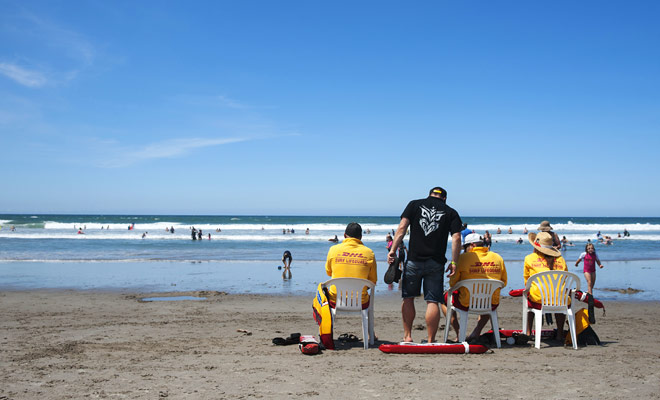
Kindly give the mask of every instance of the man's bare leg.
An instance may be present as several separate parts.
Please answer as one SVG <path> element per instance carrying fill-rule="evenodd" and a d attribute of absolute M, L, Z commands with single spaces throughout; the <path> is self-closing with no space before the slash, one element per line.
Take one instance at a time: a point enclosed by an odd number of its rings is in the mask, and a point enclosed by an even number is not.
<path fill-rule="evenodd" d="M 404 336 L 403 341 L 408 342 L 412 342 L 412 336 L 411 332 L 412 330 L 412 326 L 416 312 L 414 302 L 414 298 L 404 298 L 402 304 L 402 315 L 404 332 Z"/>
<path fill-rule="evenodd" d="M 436 334 L 439 326 L 440 316 L 440 309 L 438 303 L 434 302 L 427 302 L 427 308 L 425 317 L 427 326 L 428 338 L 428 342 L 431 343 L 435 342 Z"/>

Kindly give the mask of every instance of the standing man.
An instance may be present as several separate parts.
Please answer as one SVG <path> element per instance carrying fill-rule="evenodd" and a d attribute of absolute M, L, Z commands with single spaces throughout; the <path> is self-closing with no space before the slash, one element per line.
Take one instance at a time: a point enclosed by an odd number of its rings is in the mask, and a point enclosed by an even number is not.
<path fill-rule="evenodd" d="M 425 316 L 429 343 L 434 343 L 441 315 L 438 303 L 444 303 L 443 292 L 445 256 L 447 242 L 450 232 L 452 240 L 452 260 L 445 271 L 451 276 L 455 273 L 456 263 L 460 254 L 462 222 L 458 213 L 445 203 L 447 195 L 442 187 L 434 187 L 427 198 L 411 201 L 404 210 L 387 261 L 392 264 L 396 258 L 396 251 L 410 226 L 410 236 L 408 250 L 408 261 L 402 276 L 402 315 L 404 331 L 403 341 L 412 342 L 411 330 L 416 312 L 414 302 L 415 297 L 419 296 L 423 284 L 424 298 L 427 304 Z"/>

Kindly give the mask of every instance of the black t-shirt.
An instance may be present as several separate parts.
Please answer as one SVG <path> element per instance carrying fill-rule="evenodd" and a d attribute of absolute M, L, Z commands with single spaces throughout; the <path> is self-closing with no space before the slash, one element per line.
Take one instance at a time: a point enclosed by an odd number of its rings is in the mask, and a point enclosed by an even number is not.
<path fill-rule="evenodd" d="M 409 203 L 400 217 L 410 219 L 410 236 L 408 250 L 408 259 L 414 261 L 422 261 L 433 259 L 443 265 L 447 261 L 445 255 L 449 235 L 462 231 L 462 222 L 458 213 L 437 197 L 430 196 L 424 199 L 414 200 Z"/>

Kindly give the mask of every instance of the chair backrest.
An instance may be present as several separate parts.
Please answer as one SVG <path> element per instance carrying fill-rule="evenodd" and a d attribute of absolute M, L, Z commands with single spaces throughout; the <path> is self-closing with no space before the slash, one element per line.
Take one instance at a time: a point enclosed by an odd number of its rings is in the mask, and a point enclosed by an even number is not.
<path fill-rule="evenodd" d="M 480 312 L 485 311 L 490 312 L 492 309 L 492 296 L 494 291 L 504 286 L 504 282 L 499 280 L 489 279 L 467 279 L 458 282 L 452 289 L 457 290 L 461 287 L 465 288 L 470 292 L 469 308 L 470 312 Z"/>
<path fill-rule="evenodd" d="M 336 289 L 336 305 L 335 310 L 348 311 L 362 311 L 362 297 L 364 286 L 371 290 L 370 296 L 373 300 L 375 284 L 371 280 L 356 278 L 334 278 L 323 283 L 323 287 L 328 287 L 334 285 Z"/>
<path fill-rule="evenodd" d="M 525 289 L 525 293 L 528 293 L 533 285 L 537 287 L 541 295 L 543 307 L 568 307 L 568 304 L 572 289 L 580 290 L 580 282 L 579 278 L 576 274 L 566 271 L 556 271 L 552 270 L 537 273 L 529 277 Z"/>

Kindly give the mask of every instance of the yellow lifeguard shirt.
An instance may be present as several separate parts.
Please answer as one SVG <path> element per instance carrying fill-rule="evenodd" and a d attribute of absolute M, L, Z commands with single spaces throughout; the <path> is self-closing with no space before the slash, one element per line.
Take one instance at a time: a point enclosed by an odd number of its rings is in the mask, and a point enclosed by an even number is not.
<path fill-rule="evenodd" d="M 372 250 L 362 244 L 361 240 L 349 237 L 344 239 L 342 243 L 332 246 L 328 253 L 326 264 L 326 274 L 332 278 L 339 278 L 346 277 L 367 279 L 375 283 L 377 282 L 377 269 L 375 257 Z M 336 290 L 335 286 L 330 286 L 329 291 L 330 301 L 336 302 Z M 366 304 L 369 300 L 366 287 L 363 291 L 363 304 Z"/>
<path fill-rule="evenodd" d="M 537 273 L 550 270 L 546 260 L 544 257 L 535 252 L 526 256 L 524 260 L 524 268 L 523 275 L 525 286 L 529 277 Z M 542 301 L 541 295 L 539 289 L 535 286 L 531 286 L 528 298 L 535 303 L 541 303 Z M 560 256 L 555 258 L 555 261 L 553 266 L 553 270 L 562 271 L 567 271 L 566 261 Z"/>
<path fill-rule="evenodd" d="M 506 286 L 507 280 L 507 275 L 505 265 L 502 257 L 498 254 L 490 251 L 485 247 L 475 247 L 470 251 L 463 253 L 459 256 L 458 265 L 455 273 L 449 280 L 450 287 L 463 280 L 470 279 L 489 279 L 502 280 Z M 469 292 L 467 288 L 459 288 L 459 301 L 462 306 L 469 307 Z M 500 289 L 493 291 L 492 302 L 493 305 L 498 305 L 500 300 Z"/>

